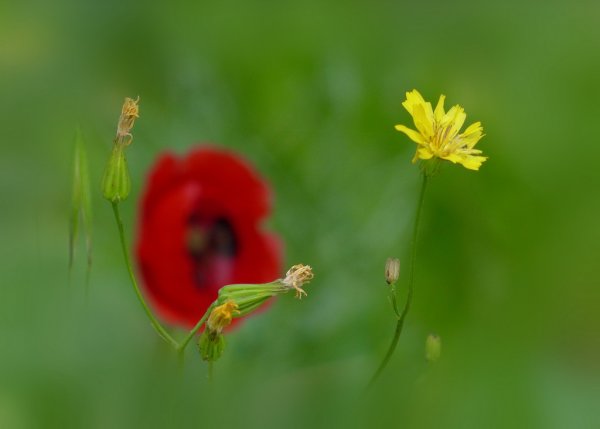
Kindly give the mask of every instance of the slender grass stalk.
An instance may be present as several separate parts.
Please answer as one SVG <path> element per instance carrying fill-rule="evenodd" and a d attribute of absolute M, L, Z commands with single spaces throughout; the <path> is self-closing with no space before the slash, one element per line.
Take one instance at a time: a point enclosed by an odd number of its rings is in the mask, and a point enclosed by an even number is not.
<path fill-rule="evenodd" d="M 121 245 L 125 262 L 132 285 L 136 295 L 151 323 L 153 327 L 160 337 L 176 349 L 179 349 L 179 344 L 164 328 L 154 316 L 144 299 L 139 288 L 133 271 L 126 243 L 123 224 L 118 207 L 118 202 L 112 202 L 112 206 L 119 233 Z"/>
<path fill-rule="evenodd" d="M 404 324 L 405 319 L 410 309 L 413 297 L 415 268 L 417 249 L 417 245 L 418 231 L 427 182 L 427 174 L 423 172 L 422 177 L 422 181 L 416 209 L 411 244 L 411 251 L 409 268 L 408 291 L 407 299 L 401 314 L 398 317 L 393 338 L 385 356 L 370 381 L 368 387 L 372 386 L 379 377 L 387 365 L 397 346 Z M 395 303 L 395 299 L 393 299 L 392 304 L 397 315 L 397 309 Z"/>

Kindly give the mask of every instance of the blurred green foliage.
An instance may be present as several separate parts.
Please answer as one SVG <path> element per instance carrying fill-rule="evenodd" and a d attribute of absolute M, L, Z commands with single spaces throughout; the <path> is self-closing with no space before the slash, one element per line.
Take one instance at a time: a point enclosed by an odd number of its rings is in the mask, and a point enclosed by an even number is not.
<path fill-rule="evenodd" d="M 600 92 L 600 4 L 596 1 L 497 2 L 303 1 L 141 2 L 136 1 L 52 1 L 0 3 L 0 237 L 0 428 L 210 427 L 324 427 L 515 428 L 591 428 L 600 421 L 599 267 L 600 243 L 597 121 Z M 132 198 L 122 204 L 131 241 L 135 235 L 136 202 L 148 168 L 162 150 L 183 152 L 197 141 L 211 141 L 241 152 L 270 180 L 275 192 L 275 207 L 268 226 L 285 240 L 287 262 L 312 264 L 316 275 L 302 303 L 287 296 L 229 336 L 226 352 L 215 368 L 215 385 L 207 384 L 205 365 L 190 347 L 184 371 L 151 329 L 129 286 L 109 205 L 101 199 L 99 184 L 124 96 L 139 96 L 141 109 L 128 159 L 132 174 Z M 418 169 L 410 163 L 415 145 L 392 127 L 410 120 L 401 106 L 405 91 L 414 87 L 430 100 L 445 92 L 448 105 L 463 104 L 470 120 L 481 120 L 487 135 L 478 145 L 490 158 L 477 173 L 448 164 L 427 190 L 420 240 L 415 301 L 397 352 L 380 384 L 365 397 L 361 391 L 385 350 L 394 327 L 382 269 L 389 255 L 405 260 L 418 183 Z M 88 298 L 85 294 L 85 243 L 79 243 L 79 264 L 68 287 L 68 243 L 73 137 L 78 123 L 87 143 L 94 212 L 94 261 Z M 431 331 L 441 336 L 444 346 L 440 361 L 429 367 L 424 360 L 424 340 Z"/>

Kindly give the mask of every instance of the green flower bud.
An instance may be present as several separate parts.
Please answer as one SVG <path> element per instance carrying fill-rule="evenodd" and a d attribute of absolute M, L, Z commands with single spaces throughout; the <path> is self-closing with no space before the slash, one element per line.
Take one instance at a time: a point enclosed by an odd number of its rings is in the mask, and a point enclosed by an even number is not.
<path fill-rule="evenodd" d="M 131 187 L 131 182 L 123 145 L 115 143 L 105 170 L 102 182 L 102 192 L 104 197 L 111 202 L 117 203 L 126 199 L 130 193 Z"/>
<path fill-rule="evenodd" d="M 206 329 L 201 335 L 198 342 L 198 345 L 201 357 L 204 361 L 213 362 L 217 361 L 221 356 L 223 352 L 225 345 L 225 339 L 223 335 L 219 333 Z"/>
<path fill-rule="evenodd" d="M 104 197 L 112 203 L 117 203 L 126 199 L 130 193 L 131 187 L 131 182 L 124 150 L 132 141 L 131 129 L 133 128 L 135 121 L 139 116 L 138 99 L 125 98 L 121 113 L 118 121 L 117 132 L 111 154 L 105 170 L 102 182 L 102 192 Z"/>
<path fill-rule="evenodd" d="M 441 341 L 440 337 L 434 334 L 429 334 L 426 340 L 425 349 L 425 357 L 428 362 L 435 362 L 439 360 L 441 353 Z"/>

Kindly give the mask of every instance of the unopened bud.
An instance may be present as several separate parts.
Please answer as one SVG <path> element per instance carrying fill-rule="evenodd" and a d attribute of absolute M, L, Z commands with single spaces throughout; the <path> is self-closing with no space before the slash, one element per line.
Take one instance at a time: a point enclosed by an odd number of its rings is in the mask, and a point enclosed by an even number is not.
<path fill-rule="evenodd" d="M 104 198 L 114 203 L 117 203 L 126 199 L 130 193 L 131 187 L 131 182 L 123 145 L 115 144 L 112 151 L 103 176 L 102 185 L 102 191 Z"/>
<path fill-rule="evenodd" d="M 386 283 L 391 284 L 396 283 L 399 277 L 400 267 L 400 263 L 399 259 L 395 258 L 388 258 L 386 261 L 385 269 L 385 273 Z"/>
<path fill-rule="evenodd" d="M 426 340 L 425 349 L 425 357 L 428 362 L 435 362 L 439 360 L 441 353 L 441 340 L 439 336 L 434 334 L 429 334 Z"/>
<path fill-rule="evenodd" d="M 223 335 L 214 331 L 211 331 L 207 329 L 201 335 L 198 342 L 198 345 L 201 357 L 204 361 L 213 362 L 219 359 L 223 352 L 225 345 L 225 339 Z"/>
<path fill-rule="evenodd" d="M 133 139 L 131 132 L 135 121 L 139 116 L 139 97 L 135 100 L 127 97 L 124 102 L 118 122 L 117 131 L 110 157 L 105 170 L 102 182 L 102 192 L 104 197 L 112 203 L 117 203 L 126 199 L 130 193 L 131 187 L 130 177 L 124 150 L 125 146 L 129 145 Z"/>

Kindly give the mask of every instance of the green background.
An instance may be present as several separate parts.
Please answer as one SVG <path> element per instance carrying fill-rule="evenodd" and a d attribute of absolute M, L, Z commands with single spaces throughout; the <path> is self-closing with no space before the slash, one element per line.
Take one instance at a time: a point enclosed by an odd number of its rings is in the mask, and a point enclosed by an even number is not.
<path fill-rule="evenodd" d="M 266 427 L 591 428 L 600 421 L 599 198 L 600 3 L 596 1 L 492 2 L 227 1 L 191 2 L 76 1 L 0 3 L 0 428 Z M 205 365 L 190 346 L 184 371 L 150 328 L 128 283 L 109 206 L 100 196 L 99 183 L 124 96 L 140 97 L 141 113 L 128 154 L 133 184 L 132 197 L 122 205 L 130 240 L 134 237 L 137 201 L 146 173 L 160 152 L 169 149 L 183 154 L 197 141 L 211 141 L 242 153 L 271 182 L 276 204 L 266 227 L 280 234 L 286 245 L 286 265 L 301 262 L 313 265 L 316 276 L 301 303 L 288 295 L 229 335 L 227 352 L 215 369 L 215 384 L 208 386 Z M 425 201 L 419 245 L 415 300 L 397 351 L 381 381 L 367 395 L 362 391 L 391 338 L 394 320 L 386 298 L 383 268 L 386 257 L 399 256 L 406 268 L 410 230 L 418 191 L 419 169 L 409 162 L 416 146 L 392 126 L 411 122 L 401 105 L 405 91 L 415 88 L 431 101 L 446 93 L 448 106 L 460 103 L 468 113 L 467 124 L 480 119 L 487 134 L 478 145 L 489 158 L 478 173 L 449 164 L 430 182 Z M 74 133 L 80 123 L 90 158 L 94 215 L 94 260 L 89 290 L 86 295 L 84 245 L 79 243 L 72 285 L 68 285 L 68 225 Z M 429 332 L 439 333 L 443 343 L 442 359 L 433 367 L 424 361 L 424 341 Z"/>

